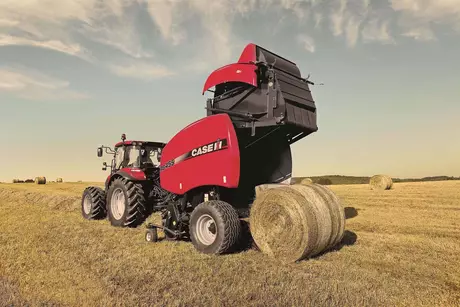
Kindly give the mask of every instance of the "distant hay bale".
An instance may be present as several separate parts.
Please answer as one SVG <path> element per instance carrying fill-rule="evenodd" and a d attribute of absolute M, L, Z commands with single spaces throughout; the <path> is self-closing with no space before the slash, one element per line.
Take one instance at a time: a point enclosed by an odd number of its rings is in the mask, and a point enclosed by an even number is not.
<path fill-rule="evenodd" d="M 393 184 L 393 182 L 390 176 L 384 175 L 373 175 L 375 176 L 371 177 L 369 184 L 371 189 L 376 190 L 389 190 L 392 188 Z"/>
<path fill-rule="evenodd" d="M 310 178 L 305 178 L 301 180 L 300 184 L 306 185 L 314 183 L 312 182 L 314 181 Z"/>
<path fill-rule="evenodd" d="M 250 230 L 256 244 L 261 251 L 284 262 L 292 262 L 312 257 L 333 247 L 343 238 L 345 223 L 344 210 L 339 200 L 329 188 L 316 184 L 303 185 L 297 184 L 288 186 L 269 188 L 259 192 L 251 208 L 250 221 Z"/>
<path fill-rule="evenodd" d="M 35 177 L 35 180 L 34 180 L 36 184 L 46 184 L 46 177 Z"/>
<path fill-rule="evenodd" d="M 27 179 L 26 178 L 25 183 L 32 183 L 35 181 L 32 179 Z"/>
<path fill-rule="evenodd" d="M 331 185 L 332 183 L 332 181 L 328 178 L 321 178 L 317 179 L 316 183 L 322 185 Z"/>
<path fill-rule="evenodd" d="M 19 179 L 14 179 L 13 178 L 12 183 L 18 183 L 19 181 Z"/>
<path fill-rule="evenodd" d="M 58 183 L 62 183 L 63 181 L 63 179 L 61 178 L 57 178 L 56 181 Z"/>

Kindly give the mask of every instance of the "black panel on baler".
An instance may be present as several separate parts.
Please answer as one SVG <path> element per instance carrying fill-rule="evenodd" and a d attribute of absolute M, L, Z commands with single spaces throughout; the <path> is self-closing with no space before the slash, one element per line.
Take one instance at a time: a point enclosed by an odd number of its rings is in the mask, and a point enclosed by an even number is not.
<path fill-rule="evenodd" d="M 277 70 L 276 77 L 281 95 L 277 98 L 282 106 L 283 102 L 280 101 L 284 99 L 287 117 L 285 121 L 289 124 L 293 124 L 300 127 L 306 128 L 312 132 L 317 130 L 316 113 L 316 107 L 307 83 L 285 73 Z"/>
<path fill-rule="evenodd" d="M 264 135 L 266 130 L 261 127 L 272 127 L 282 131 L 282 135 L 291 143 L 296 141 L 318 130 L 316 118 L 316 107 L 310 90 L 308 81 L 302 79 L 300 72 L 296 64 L 265 49 L 257 46 L 256 50 L 258 86 L 254 88 L 252 85 L 240 82 L 228 82 L 216 85 L 214 99 L 208 103 L 208 115 L 224 112 L 228 113 L 237 128 L 244 128 L 251 129 L 258 136 Z"/>
<path fill-rule="evenodd" d="M 300 71 L 296 65 L 296 64 L 282 57 L 259 46 L 256 47 L 256 52 L 257 60 L 260 61 L 266 62 L 270 64 L 274 64 L 275 66 L 278 70 L 282 70 L 295 76 L 299 78 L 301 77 Z"/>

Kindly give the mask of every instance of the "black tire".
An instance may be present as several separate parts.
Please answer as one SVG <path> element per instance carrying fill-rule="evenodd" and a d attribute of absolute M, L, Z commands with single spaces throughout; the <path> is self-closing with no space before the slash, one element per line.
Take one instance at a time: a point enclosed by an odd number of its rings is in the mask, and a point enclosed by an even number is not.
<path fill-rule="evenodd" d="M 148 242 L 157 242 L 158 240 L 158 233 L 156 228 L 152 228 L 154 229 L 148 229 L 146 232 L 145 236 L 145 240 Z"/>
<path fill-rule="evenodd" d="M 229 252 L 236 246 L 241 234 L 241 223 L 235 209 L 229 204 L 223 201 L 217 200 L 210 200 L 200 204 L 192 211 L 190 219 L 190 237 L 193 244 L 198 251 L 207 254 L 221 254 Z M 200 238 L 200 232 L 197 228 L 204 217 L 208 218 L 211 217 L 213 221 L 211 224 L 214 231 L 216 232 L 214 241 L 209 244 Z"/>
<path fill-rule="evenodd" d="M 135 228 L 144 222 L 147 216 L 147 212 L 146 199 L 144 195 L 144 189 L 142 184 L 131 181 L 125 178 L 117 178 L 111 183 L 107 193 L 107 204 L 108 218 L 112 226 L 119 227 L 126 227 Z M 124 207 L 119 214 L 114 211 L 114 207 L 112 205 L 112 197 L 115 191 L 123 193 L 124 199 Z"/>
<path fill-rule="evenodd" d="M 106 204 L 105 191 L 98 187 L 91 186 L 86 188 L 83 193 L 81 203 L 81 209 L 82 215 L 85 219 L 90 220 L 98 220 L 103 219 L 107 217 Z M 87 201 L 88 207 L 85 206 L 85 200 Z"/>

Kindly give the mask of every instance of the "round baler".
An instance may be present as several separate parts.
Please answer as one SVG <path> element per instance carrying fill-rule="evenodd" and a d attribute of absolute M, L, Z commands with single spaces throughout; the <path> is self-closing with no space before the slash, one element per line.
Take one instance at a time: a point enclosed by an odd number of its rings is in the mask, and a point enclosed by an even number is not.
<path fill-rule="evenodd" d="M 97 187 L 87 187 L 82 196 L 82 215 L 87 219 L 108 218 L 114 227 L 139 227 L 152 212 L 161 212 L 161 225 L 148 224 L 145 239 L 150 242 L 158 241 L 158 229 L 162 230 L 167 240 L 189 239 L 200 253 L 221 254 L 236 250 L 249 231 L 256 245 L 262 252 L 289 262 L 311 257 L 334 247 L 342 239 L 345 225 L 344 210 L 339 200 L 329 188 L 318 184 L 289 184 L 292 174 L 291 144 L 317 131 L 316 108 L 309 86 L 312 82 L 302 77 L 296 64 L 254 44 L 247 44 L 237 63 L 225 66 L 213 72 L 206 81 L 202 93 L 214 88 L 213 96 L 206 101 L 207 115 L 178 132 L 168 143 L 137 141 L 126 141 L 126 135 L 113 149 L 104 146 L 98 147 L 98 157 L 104 152 L 114 154 L 104 189 Z M 249 217 L 249 228 L 245 223 Z M 103 170 L 108 169 L 105 161 Z"/>

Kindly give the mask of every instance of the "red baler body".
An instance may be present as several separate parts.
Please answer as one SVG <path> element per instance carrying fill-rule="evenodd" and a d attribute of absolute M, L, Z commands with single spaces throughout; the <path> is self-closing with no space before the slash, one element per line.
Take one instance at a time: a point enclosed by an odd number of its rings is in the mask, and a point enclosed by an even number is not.
<path fill-rule="evenodd" d="M 202 186 L 220 186 L 228 188 L 238 188 L 240 172 L 240 155 L 237 137 L 232 122 L 227 114 L 219 114 L 203 118 L 189 125 L 176 134 L 165 146 L 162 153 L 160 165 L 160 180 L 162 188 L 179 195 L 183 194 L 195 188 Z"/>

